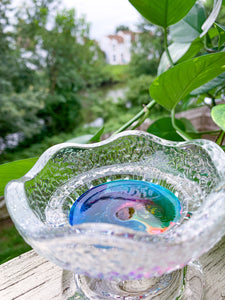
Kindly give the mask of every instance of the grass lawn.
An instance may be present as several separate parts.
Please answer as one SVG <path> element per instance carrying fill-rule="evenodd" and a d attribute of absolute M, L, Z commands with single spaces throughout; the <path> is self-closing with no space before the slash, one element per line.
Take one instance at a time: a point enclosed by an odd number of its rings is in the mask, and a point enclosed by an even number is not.
<path fill-rule="evenodd" d="M 15 227 L 10 219 L 8 220 L 1 221 L 0 226 L 0 264 L 2 264 L 20 255 L 25 252 L 32 250 L 30 246 L 26 244 L 22 237 L 20 236 Z"/>
<path fill-rule="evenodd" d="M 113 81 L 116 82 L 126 82 L 129 78 L 129 65 L 106 65 L 105 67 L 105 71 L 111 75 Z"/>

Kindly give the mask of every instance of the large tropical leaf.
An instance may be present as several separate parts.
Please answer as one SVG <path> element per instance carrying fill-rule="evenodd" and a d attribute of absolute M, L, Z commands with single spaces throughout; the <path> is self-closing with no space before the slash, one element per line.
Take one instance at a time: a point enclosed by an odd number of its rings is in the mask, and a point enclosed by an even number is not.
<path fill-rule="evenodd" d="M 166 28 L 171 25 L 176 23 L 184 17 L 192 7 L 197 0 L 159 0 L 129 0 L 130 3 L 147 19 L 151 22 L 162 27 Z"/>
<path fill-rule="evenodd" d="M 183 141 L 184 139 L 179 135 L 174 127 L 173 128 L 172 122 L 170 117 L 164 117 L 157 120 L 153 123 L 151 124 L 147 130 L 147 132 L 148 132 L 164 139 L 170 140 L 173 141 Z M 181 119 L 175 119 L 176 125 L 178 127 L 184 132 L 185 132 L 191 137 L 194 139 L 199 138 L 201 137 L 201 133 L 197 132 L 193 125 L 188 119 L 184 118 L 179 118 Z"/>
<path fill-rule="evenodd" d="M 225 85 L 225 73 L 223 73 L 221 74 L 215 78 L 198 88 L 194 90 L 189 94 L 193 95 L 198 95 L 206 93 L 217 87 L 222 86 L 220 85 Z"/>
<path fill-rule="evenodd" d="M 169 47 L 168 49 L 170 53 L 173 62 L 175 63 L 179 63 L 184 61 L 193 57 L 201 50 L 204 45 L 203 41 L 199 38 L 197 38 L 191 43 L 172 43 Z M 158 67 L 158 75 L 162 74 L 165 71 L 171 67 L 171 65 L 169 61 L 166 53 L 164 52 L 161 58 L 160 63 Z"/>
<path fill-rule="evenodd" d="M 89 135 L 84 135 L 76 137 L 66 141 L 66 143 L 72 143 L 81 144 L 85 144 L 89 143 L 91 139 L 92 139 L 94 135 L 91 135 L 87 134 Z"/>
<path fill-rule="evenodd" d="M 100 142 L 102 134 L 103 134 L 104 130 L 104 126 L 100 128 L 90 140 L 90 142 Z"/>
<path fill-rule="evenodd" d="M 182 44 L 180 43 L 172 43 L 168 48 L 169 52 L 173 62 L 175 63 L 187 52 L 191 45 L 191 43 Z M 171 67 L 171 65 L 170 63 L 167 55 L 166 52 L 164 52 L 160 60 L 160 62 L 158 68 L 157 75 L 160 75 Z"/>
<path fill-rule="evenodd" d="M 199 38 L 202 31 L 201 27 L 204 22 L 206 18 L 205 14 L 205 10 L 203 6 L 197 3 L 196 3 L 189 12 L 182 20 L 175 24 L 170 27 L 170 34 L 173 42 L 168 49 L 173 62 L 175 63 L 179 62 L 184 61 L 193 57 L 203 48 L 204 44 L 203 40 Z M 160 63 L 158 69 L 158 75 L 159 75 L 171 67 L 171 65 L 167 56 L 166 52 L 164 52 L 161 58 Z"/>
<path fill-rule="evenodd" d="M 66 141 L 66 142 L 80 144 L 87 144 L 91 142 L 99 142 L 101 139 L 101 137 L 104 131 L 104 126 L 102 127 L 93 135 L 84 135 L 76 137 Z"/>
<path fill-rule="evenodd" d="M 221 8 L 222 2 L 222 0 L 214 0 L 214 6 L 212 11 L 207 19 L 202 26 L 202 28 L 203 32 L 201 33 L 200 37 L 203 37 L 209 30 L 214 23 L 218 16 Z"/>
<path fill-rule="evenodd" d="M 211 111 L 211 115 L 214 122 L 224 131 L 225 131 L 225 104 L 220 104 L 218 105 L 213 107 Z"/>
<path fill-rule="evenodd" d="M 33 166 L 38 159 L 39 158 L 29 158 L 31 159 L 27 159 L 15 161 L 13 162 L 0 165 L 0 196 L 4 195 L 4 189 L 7 183 L 12 180 L 15 179 L 17 179 L 25 175 Z"/>
<path fill-rule="evenodd" d="M 216 22 L 215 27 L 217 28 L 219 35 L 219 40 L 218 47 L 220 48 L 225 42 L 225 26 L 220 25 L 222 24 L 217 24 Z"/>
<path fill-rule="evenodd" d="M 153 123 L 150 126 L 146 131 L 157 136 L 161 138 L 173 141 L 184 141 L 184 140 L 176 131 L 173 127 L 170 117 L 164 117 L 157 120 Z M 183 124 L 180 120 L 176 120 L 177 127 L 178 125 L 180 129 L 185 130 L 185 128 Z"/>
<path fill-rule="evenodd" d="M 153 82 L 150 87 L 150 94 L 153 99 L 158 103 L 167 109 L 171 110 L 187 95 L 192 91 L 197 88 L 204 84 L 225 71 L 225 52 L 220 52 L 222 53 L 217 53 L 205 55 L 186 61 L 175 66 L 162 74 L 156 78 Z"/>
<path fill-rule="evenodd" d="M 189 43 L 193 41 L 198 37 L 199 37 L 202 31 L 201 27 L 204 22 L 206 18 L 205 11 L 204 7 L 198 3 L 196 3 L 189 12 L 182 20 L 175 24 L 170 27 L 170 34 L 173 41 L 173 42 L 180 43 Z"/>

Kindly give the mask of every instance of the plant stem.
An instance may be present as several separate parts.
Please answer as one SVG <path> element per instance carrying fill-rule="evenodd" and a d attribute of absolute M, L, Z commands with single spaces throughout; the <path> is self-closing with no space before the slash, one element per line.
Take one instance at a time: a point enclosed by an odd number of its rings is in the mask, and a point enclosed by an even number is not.
<path fill-rule="evenodd" d="M 216 106 L 215 97 L 208 92 L 207 91 L 207 95 L 210 97 L 212 101 L 212 105 L 213 107 Z"/>
<path fill-rule="evenodd" d="M 171 117 L 172 125 L 176 131 L 183 139 L 187 141 L 192 140 L 192 139 L 187 133 L 182 130 L 176 125 L 175 116 L 175 109 L 172 109 L 171 113 Z"/>
<path fill-rule="evenodd" d="M 211 54 L 212 53 L 217 53 L 220 51 L 215 50 L 205 47 L 205 51 Z"/>
<path fill-rule="evenodd" d="M 136 124 L 132 126 L 131 130 L 133 130 L 140 126 L 148 117 L 150 113 L 150 110 L 145 106 L 144 110 L 145 109 L 146 110 L 145 113 L 139 120 Z"/>
<path fill-rule="evenodd" d="M 221 130 L 216 140 L 216 143 L 220 146 L 221 146 L 224 140 L 225 136 L 225 132 L 222 130 Z"/>
<path fill-rule="evenodd" d="M 221 131 L 219 130 L 215 130 L 213 131 L 202 131 L 198 132 L 202 135 L 205 134 L 212 135 L 216 135 Z"/>
<path fill-rule="evenodd" d="M 154 106 L 157 103 L 155 102 L 157 101 L 153 100 L 147 105 L 146 105 L 144 109 L 143 109 L 135 116 L 120 128 L 115 132 L 112 134 L 114 135 L 121 132 L 125 130 L 130 126 L 136 121 L 142 117 L 146 112 L 146 109 L 151 110 Z"/>
<path fill-rule="evenodd" d="M 174 67 L 174 63 L 171 56 L 169 52 L 168 45 L 168 35 L 167 28 L 164 28 L 164 47 L 169 61 L 172 67 L 173 65 Z"/>
<path fill-rule="evenodd" d="M 215 50 L 208 47 L 207 42 L 207 38 L 208 32 L 204 37 L 204 48 L 206 52 L 211 53 L 216 53 L 220 51 L 216 50 Z"/>

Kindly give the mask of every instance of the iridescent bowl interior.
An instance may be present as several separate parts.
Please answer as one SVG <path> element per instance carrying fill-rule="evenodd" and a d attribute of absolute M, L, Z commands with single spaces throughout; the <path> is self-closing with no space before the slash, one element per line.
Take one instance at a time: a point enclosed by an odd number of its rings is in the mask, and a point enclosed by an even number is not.
<path fill-rule="evenodd" d="M 221 238 L 225 229 L 224 186 L 225 155 L 217 145 L 209 141 L 203 140 L 176 143 L 163 140 L 149 134 L 137 131 L 128 131 L 96 144 L 86 145 L 70 144 L 66 143 L 54 146 L 46 151 L 40 158 L 34 167 L 21 179 L 10 182 L 6 189 L 6 199 L 9 212 L 19 232 L 24 238 L 38 253 L 62 267 L 78 274 L 84 274 L 95 277 L 110 279 L 137 279 L 144 277 L 158 276 L 182 267 L 208 250 Z M 154 231 L 138 231 L 131 227 L 121 226 L 122 222 L 116 224 L 104 221 L 99 222 L 91 221 L 71 226 L 69 222 L 69 215 L 72 207 L 79 197 L 93 187 L 112 182 L 124 182 L 129 180 L 135 183 L 142 182 L 162 187 L 169 191 L 179 199 L 180 203 L 179 213 L 171 226 L 159 233 Z M 117 215 L 123 222 L 128 211 L 133 216 L 133 210 L 129 206 L 121 208 Z M 104 205 L 98 209 L 104 213 Z M 150 208 L 155 211 L 156 207 Z"/>

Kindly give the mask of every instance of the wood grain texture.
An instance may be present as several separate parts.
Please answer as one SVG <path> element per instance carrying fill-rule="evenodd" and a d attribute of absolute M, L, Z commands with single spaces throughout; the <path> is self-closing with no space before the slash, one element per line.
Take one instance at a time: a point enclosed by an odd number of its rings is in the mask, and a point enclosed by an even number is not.
<path fill-rule="evenodd" d="M 34 251 L 30 251 L 0 266 L 0 299 L 3 300 L 53 300 L 62 300 L 66 299 L 66 294 L 70 294 L 71 282 L 71 273 L 63 270 L 52 263 L 37 255 Z M 205 293 L 204 300 L 225 300 L 225 236 L 210 252 L 202 256 L 200 260 L 203 266 L 205 277 Z"/>
<path fill-rule="evenodd" d="M 37 300 L 60 299 L 61 287 L 60 283 L 62 275 L 62 269 L 61 269 L 52 263 L 47 261 L 43 258 L 37 255 L 34 251 L 30 251 L 0 266 L 0 300 L 11 300 L 15 299 L 22 300 L 28 299 Z"/>
<path fill-rule="evenodd" d="M 225 235 L 224 237 L 211 251 L 206 254 L 203 255 L 200 260 L 203 267 L 205 278 L 205 295 L 204 300 L 225 300 Z"/>

